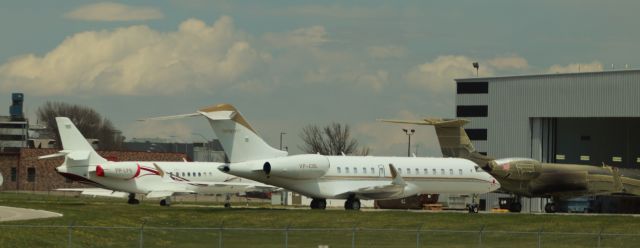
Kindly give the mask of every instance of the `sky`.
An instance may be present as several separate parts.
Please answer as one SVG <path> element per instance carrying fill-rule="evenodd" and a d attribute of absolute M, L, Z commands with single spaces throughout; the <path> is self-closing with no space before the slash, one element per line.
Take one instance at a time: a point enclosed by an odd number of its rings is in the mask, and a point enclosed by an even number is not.
<path fill-rule="evenodd" d="M 377 122 L 379 118 L 419 119 L 425 117 L 455 117 L 455 78 L 476 77 L 472 62 L 480 62 L 479 76 L 499 76 L 640 68 L 640 32 L 635 31 L 640 20 L 640 1 L 553 0 L 545 1 L 261 1 L 152 0 L 144 1 L 46 1 L 22 0 L 0 2 L 0 102 L 5 104 L 7 114 L 12 92 L 23 92 L 25 96 L 25 112 L 33 123 L 38 107 L 49 101 L 59 101 L 91 107 L 112 121 L 126 138 L 163 138 L 178 142 L 200 141 L 216 137 L 203 118 L 161 122 L 139 122 L 135 119 L 146 117 L 190 113 L 203 107 L 223 103 L 234 104 L 268 144 L 278 148 L 281 131 L 285 133 L 282 141 L 292 154 L 300 153 L 300 131 L 308 124 L 325 125 L 334 122 L 348 124 L 361 145 L 370 147 L 373 155 L 406 156 L 407 136 L 400 130 L 407 127 Z M 428 127 L 408 127 L 416 129 L 411 150 L 421 156 L 438 156 L 439 152 L 433 129 Z"/>

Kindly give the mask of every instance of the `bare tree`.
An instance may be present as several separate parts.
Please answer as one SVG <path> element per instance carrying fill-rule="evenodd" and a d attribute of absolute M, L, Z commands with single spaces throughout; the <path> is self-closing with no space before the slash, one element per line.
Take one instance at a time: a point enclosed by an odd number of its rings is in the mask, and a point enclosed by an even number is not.
<path fill-rule="evenodd" d="M 300 136 L 304 142 L 304 146 L 299 146 L 300 149 L 308 153 L 319 153 L 325 155 L 338 155 L 342 154 L 369 155 L 370 150 L 367 146 L 359 150 L 358 147 L 358 143 L 356 139 L 351 138 L 350 133 L 350 129 L 348 125 L 344 125 L 337 123 L 333 123 L 322 128 L 321 128 L 316 125 L 309 125 L 304 127 Z"/>
<path fill-rule="evenodd" d="M 122 143 L 124 139 L 120 134 L 122 133 L 114 127 L 111 121 L 103 117 L 93 109 L 88 107 L 60 102 L 48 102 L 37 109 L 37 116 L 40 121 L 46 122 L 47 126 L 47 130 L 56 141 L 56 147 L 61 149 L 61 144 L 58 132 L 58 128 L 55 119 L 57 117 L 68 117 L 77 127 L 82 134 L 87 138 L 99 139 L 99 149 L 117 150 L 121 148 Z"/>

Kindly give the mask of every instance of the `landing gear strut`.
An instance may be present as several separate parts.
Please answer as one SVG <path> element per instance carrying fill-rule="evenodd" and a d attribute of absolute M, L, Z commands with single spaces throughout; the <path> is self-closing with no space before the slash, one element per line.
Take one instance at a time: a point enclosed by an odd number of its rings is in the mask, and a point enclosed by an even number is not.
<path fill-rule="evenodd" d="M 231 196 L 230 194 L 225 194 L 225 199 L 224 208 L 231 208 L 231 202 L 230 204 Z"/>
<path fill-rule="evenodd" d="M 135 193 L 130 193 L 128 197 L 128 199 L 127 203 L 130 204 L 135 205 L 139 204 L 139 200 L 135 198 Z"/>
<path fill-rule="evenodd" d="M 313 198 L 310 205 L 311 209 L 319 209 L 323 210 L 326 209 L 326 199 L 319 199 Z"/>
<path fill-rule="evenodd" d="M 167 206 L 167 207 L 171 205 L 171 201 L 170 197 L 166 197 L 166 198 L 161 200 L 160 202 L 160 206 Z"/>
<path fill-rule="evenodd" d="M 360 210 L 361 204 L 359 199 L 355 198 L 355 196 L 350 196 L 345 203 L 344 206 L 346 210 Z"/>
<path fill-rule="evenodd" d="M 468 204 L 468 212 L 471 213 L 478 213 L 479 211 L 479 204 L 477 203 L 478 201 L 478 196 L 477 194 L 473 194 L 472 199 L 472 203 L 470 204 Z"/>

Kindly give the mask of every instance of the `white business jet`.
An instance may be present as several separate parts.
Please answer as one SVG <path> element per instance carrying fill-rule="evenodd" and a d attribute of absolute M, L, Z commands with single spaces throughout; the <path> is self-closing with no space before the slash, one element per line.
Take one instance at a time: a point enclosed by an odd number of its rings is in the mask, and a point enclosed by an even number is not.
<path fill-rule="evenodd" d="M 345 209 L 360 210 L 360 199 L 396 199 L 420 194 L 439 193 L 464 194 L 478 194 L 497 190 L 500 186 L 497 180 L 469 160 L 456 158 L 347 156 L 329 156 L 318 154 L 306 154 L 287 156 L 287 152 L 275 149 L 263 141 L 235 107 L 227 103 L 201 109 L 196 113 L 145 119 L 149 120 L 164 120 L 203 115 L 207 118 L 228 156 L 230 164 L 219 165 L 219 169 L 227 173 L 287 189 L 312 198 L 311 209 L 326 209 L 326 199 L 346 199 Z"/>
<path fill-rule="evenodd" d="M 67 191 L 78 191 L 83 194 L 105 196 L 122 197 L 129 196 L 128 204 L 139 204 L 134 194 L 146 194 L 146 198 L 162 198 L 159 205 L 166 206 L 170 205 L 170 196 L 178 194 L 231 194 L 252 191 L 273 191 L 277 188 L 253 181 L 233 176 L 220 172 L 217 168 L 224 163 L 206 162 L 117 162 L 109 161 L 99 155 L 82 135 L 68 117 L 57 117 L 56 119 L 63 148 L 59 153 L 39 157 L 43 159 L 64 156 L 65 160 L 63 164 L 56 168 L 56 172 L 69 179 L 96 186 L 100 188 L 59 189 Z M 224 206 L 229 207 L 229 201 Z"/>

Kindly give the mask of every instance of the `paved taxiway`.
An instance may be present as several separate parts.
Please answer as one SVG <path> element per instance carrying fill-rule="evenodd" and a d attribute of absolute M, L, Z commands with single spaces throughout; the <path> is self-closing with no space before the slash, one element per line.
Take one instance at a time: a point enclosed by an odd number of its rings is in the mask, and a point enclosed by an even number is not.
<path fill-rule="evenodd" d="M 34 219 L 45 218 L 60 217 L 64 216 L 62 214 L 58 213 L 41 210 L 21 208 L 9 207 L 4 206 L 0 206 L 0 222 L 5 221 L 25 220 Z"/>

